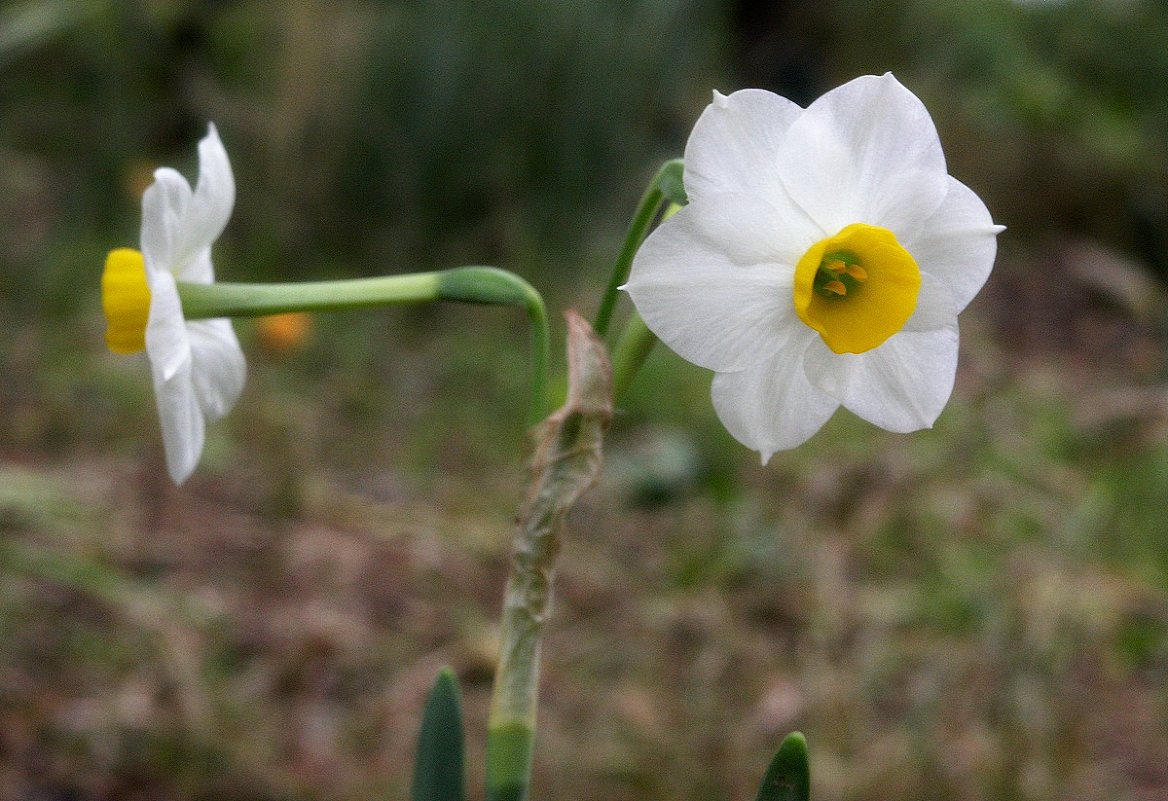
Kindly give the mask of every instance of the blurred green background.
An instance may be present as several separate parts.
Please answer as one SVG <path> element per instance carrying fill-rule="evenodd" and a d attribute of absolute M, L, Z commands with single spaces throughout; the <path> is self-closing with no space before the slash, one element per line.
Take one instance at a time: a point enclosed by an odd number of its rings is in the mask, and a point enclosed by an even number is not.
<path fill-rule="evenodd" d="M 977 190 L 1006 230 L 988 287 L 963 316 L 962 362 L 953 399 L 933 430 L 897 437 L 840 413 L 815 439 L 765 466 L 722 431 L 710 409 L 708 374 L 659 349 L 613 424 L 605 479 L 574 514 L 547 642 L 534 794 L 545 799 L 751 799 L 768 758 L 787 730 L 807 732 L 817 799 L 1162 799 L 1168 796 L 1168 407 L 1164 327 L 1168 245 L 1168 5 L 1157 0 L 1044 1 L 850 0 L 791 2 L 500 0 L 205 0 L 11 0 L 0 7 L 0 798 L 28 801 L 405 798 L 421 701 L 438 667 L 452 664 L 467 694 L 473 796 L 481 783 L 482 740 L 513 511 L 522 497 L 527 331 L 511 310 L 444 307 L 318 317 L 307 330 L 239 321 L 251 373 L 240 405 L 211 431 L 200 469 L 180 491 L 166 479 L 146 364 L 105 352 L 97 282 L 106 250 L 136 243 L 141 191 L 162 163 L 193 175 L 195 144 L 213 119 L 237 172 L 238 207 L 214 258 L 225 281 L 347 277 L 489 262 L 518 272 L 542 290 L 551 307 L 593 312 L 632 207 L 658 164 L 677 155 L 711 91 L 761 85 L 805 103 L 855 74 L 891 70 L 931 108 L 954 175 Z"/>

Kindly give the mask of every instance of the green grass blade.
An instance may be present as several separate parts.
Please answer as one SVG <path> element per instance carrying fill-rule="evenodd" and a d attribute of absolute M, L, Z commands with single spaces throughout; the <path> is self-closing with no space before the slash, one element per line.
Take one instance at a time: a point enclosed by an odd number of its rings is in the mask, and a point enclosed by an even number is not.
<path fill-rule="evenodd" d="M 439 673 L 427 700 L 419 737 L 412 792 L 412 801 L 463 801 L 465 797 L 464 739 L 459 688 L 452 670 L 445 667 Z"/>
<path fill-rule="evenodd" d="M 106 2 L 71 0 L 41 0 L 9 5 L 0 13 L 0 66 L 37 47 L 72 29 L 79 28 L 91 18 L 105 9 Z"/>
<path fill-rule="evenodd" d="M 802 733 L 796 731 L 785 738 L 768 768 L 755 801 L 809 801 L 810 789 L 808 754 L 806 739 Z"/>

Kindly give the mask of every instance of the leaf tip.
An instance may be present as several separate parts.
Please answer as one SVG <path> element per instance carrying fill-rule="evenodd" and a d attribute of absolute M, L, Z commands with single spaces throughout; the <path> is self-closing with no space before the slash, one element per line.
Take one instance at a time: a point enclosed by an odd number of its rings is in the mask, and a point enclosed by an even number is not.
<path fill-rule="evenodd" d="M 809 801 L 810 791 L 808 747 L 805 736 L 800 732 L 793 732 L 785 737 L 770 764 L 764 777 L 755 801 Z"/>

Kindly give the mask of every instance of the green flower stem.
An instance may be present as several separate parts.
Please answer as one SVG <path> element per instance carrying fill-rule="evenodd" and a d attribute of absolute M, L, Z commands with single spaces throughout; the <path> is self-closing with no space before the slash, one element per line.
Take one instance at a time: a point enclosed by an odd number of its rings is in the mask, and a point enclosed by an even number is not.
<path fill-rule="evenodd" d="M 527 424 L 532 427 L 542 421 L 550 411 L 550 341 L 549 324 L 543 299 L 537 290 L 523 279 L 510 272 L 491 267 L 462 267 L 439 273 L 439 299 L 457 302 L 515 306 L 523 308 L 528 316 L 532 332 L 531 399 Z"/>
<path fill-rule="evenodd" d="M 348 280 L 269 284 L 229 283 L 195 284 L 179 282 L 179 290 L 185 317 L 189 319 L 261 316 L 290 312 L 336 311 L 390 305 L 413 304 L 439 300 L 440 272 L 412 274 Z"/>
<path fill-rule="evenodd" d="M 613 401 L 619 402 L 624 393 L 658 341 L 657 337 L 648 328 L 640 316 L 634 313 L 630 318 L 614 346 L 612 358 L 613 372 Z"/>
<path fill-rule="evenodd" d="M 657 337 L 648 328 L 638 313 L 634 312 L 626 324 L 613 349 L 612 363 L 613 367 L 613 402 L 619 401 L 658 341 Z M 677 200 L 671 199 L 662 216 L 663 221 L 679 211 L 682 206 Z"/>
<path fill-rule="evenodd" d="M 271 315 L 280 313 L 333 311 L 440 301 L 516 306 L 525 309 L 532 326 L 532 390 L 528 421 L 531 426 L 543 419 L 549 411 L 549 388 L 550 336 L 545 306 L 537 290 L 520 277 L 497 267 L 469 266 L 443 271 L 359 279 L 281 284 L 215 283 L 210 284 L 178 283 L 185 316 L 189 319 Z"/>
<path fill-rule="evenodd" d="M 686 200 L 682 182 L 683 161 L 678 158 L 665 163 L 649 184 L 636 209 L 600 304 L 593 327 L 596 335 L 602 339 L 606 337 L 618 296 L 618 288 L 627 281 L 634 256 L 647 235 L 663 202 L 668 200 L 678 205 L 684 205 Z"/>

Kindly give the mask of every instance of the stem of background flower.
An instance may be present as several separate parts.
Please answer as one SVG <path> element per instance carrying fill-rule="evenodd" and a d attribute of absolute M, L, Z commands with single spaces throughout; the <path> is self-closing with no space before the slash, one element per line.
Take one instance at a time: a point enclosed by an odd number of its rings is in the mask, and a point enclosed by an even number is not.
<path fill-rule="evenodd" d="M 194 319 L 267 315 L 297 311 L 306 312 L 333 311 L 440 301 L 516 306 L 526 310 L 532 329 L 531 400 L 528 417 L 529 426 L 540 422 L 549 412 L 549 382 L 550 336 L 546 310 L 541 296 L 529 283 L 512 273 L 494 267 L 470 266 L 443 271 L 347 280 L 277 284 L 216 283 L 209 284 L 178 283 L 185 318 Z"/>
<path fill-rule="evenodd" d="M 606 337 L 618 296 L 618 288 L 627 281 L 634 256 L 647 235 L 663 202 L 667 200 L 679 206 L 685 204 L 686 199 L 682 181 L 683 161 L 678 158 L 664 163 L 646 189 L 636 209 L 600 304 L 593 327 L 596 335 L 602 339 Z"/>

